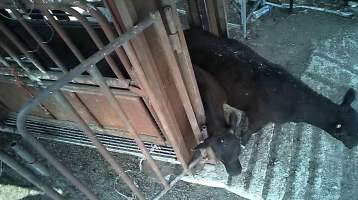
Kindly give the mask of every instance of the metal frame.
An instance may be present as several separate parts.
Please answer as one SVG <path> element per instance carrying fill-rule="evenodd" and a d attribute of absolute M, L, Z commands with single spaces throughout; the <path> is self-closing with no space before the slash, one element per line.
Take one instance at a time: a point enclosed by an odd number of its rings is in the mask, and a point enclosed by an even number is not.
<path fill-rule="evenodd" d="M 66 74 L 61 77 L 56 74 L 48 73 L 45 70 L 36 59 L 11 33 L 4 24 L 0 23 L 0 30 L 4 32 L 22 53 L 26 55 L 30 60 L 41 72 L 40 74 L 26 67 L 21 60 L 18 59 L 14 52 L 3 43 L 0 44 L 18 65 L 22 67 L 25 73 L 20 75 L 28 77 L 36 82 L 43 88 L 40 94 L 33 98 L 23 106 L 18 114 L 16 123 L 18 131 L 26 142 L 30 145 L 74 185 L 90 199 L 97 199 L 96 195 L 87 188 L 64 166 L 48 151 L 41 145 L 33 135 L 28 132 L 25 126 L 26 119 L 34 107 L 40 104 L 52 95 L 71 112 L 78 123 L 88 137 L 105 159 L 139 199 L 144 199 L 144 196 L 125 173 L 112 156 L 96 137 L 94 133 L 75 109 L 60 91 L 67 84 L 72 81 L 88 82 L 89 80 L 76 78 L 84 72 L 88 71 L 94 80 L 94 82 L 100 86 L 100 90 L 105 96 L 111 105 L 117 112 L 119 118 L 123 121 L 147 160 L 164 187 L 163 191 L 160 195 L 166 193 L 179 179 L 169 184 L 167 183 L 143 142 L 135 131 L 128 118 L 115 98 L 113 90 L 110 89 L 108 83 L 95 66 L 98 61 L 105 58 L 113 70 L 118 69 L 108 55 L 115 50 L 120 57 L 124 55 L 120 48 L 142 31 L 151 26 L 156 28 L 158 34 L 163 34 L 163 28 L 156 22 L 161 19 L 158 13 L 152 14 L 138 24 L 129 29 L 119 37 L 115 39 L 115 34 L 109 30 L 108 25 L 100 14 L 94 9 L 86 7 L 92 15 L 95 15 L 110 41 L 105 47 L 88 24 L 87 19 L 71 8 L 63 6 L 60 8 L 76 17 L 85 28 L 100 50 L 93 55 L 86 59 L 82 55 L 53 17 L 47 10 L 52 7 L 39 3 L 38 7 L 70 49 L 81 63 L 69 72 L 47 45 L 43 43 L 39 35 L 26 24 L 21 15 L 15 8 L 10 8 L 19 21 L 56 64 Z M 51 86 L 39 78 L 52 77 L 55 82 Z M 182 176 L 200 160 L 198 159 L 182 172 Z M 182 88 L 186 87 L 177 78 L 176 82 Z M 116 76 L 120 79 L 124 77 L 117 70 Z M 194 115 L 188 115 L 192 119 L 190 122 L 196 123 Z M 7 67 L 10 65 L 2 58 L 2 64 Z M 189 96 L 181 96 L 181 98 L 188 100 Z M 6 70 L 3 70 L 3 75 L 9 75 Z M 195 124 L 191 124 L 194 128 L 199 129 Z M 133 73 L 128 72 L 132 78 L 134 73 Z M 53 199 L 59 199 L 54 197 L 50 195 Z M 79 7 L 85 7 L 83 4 Z M 188 105 L 186 108 L 191 109 Z"/>

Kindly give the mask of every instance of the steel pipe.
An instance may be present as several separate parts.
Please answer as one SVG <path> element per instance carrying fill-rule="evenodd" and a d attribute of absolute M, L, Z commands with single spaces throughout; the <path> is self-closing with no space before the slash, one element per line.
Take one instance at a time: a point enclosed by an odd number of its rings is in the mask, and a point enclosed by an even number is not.
<path fill-rule="evenodd" d="M 52 188 L 46 184 L 44 183 L 38 178 L 28 169 L 17 162 L 12 158 L 6 154 L 4 152 L 0 151 L 0 160 L 6 164 L 13 169 L 23 177 L 29 181 L 37 187 L 44 192 L 51 198 L 55 200 L 64 200 L 64 198 L 57 192 Z"/>
<path fill-rule="evenodd" d="M 14 151 L 16 154 L 20 156 L 33 171 L 40 175 L 45 176 L 49 176 L 49 173 L 45 166 L 40 163 L 24 146 L 17 142 L 14 142 L 10 144 L 10 146 Z"/>

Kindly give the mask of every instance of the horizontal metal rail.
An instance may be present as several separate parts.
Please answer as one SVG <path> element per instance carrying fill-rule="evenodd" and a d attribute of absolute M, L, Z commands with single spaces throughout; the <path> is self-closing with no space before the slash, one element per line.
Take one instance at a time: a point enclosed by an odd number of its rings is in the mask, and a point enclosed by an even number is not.
<path fill-rule="evenodd" d="M 22 70 L 17 70 L 17 74 L 15 76 L 22 77 L 29 77 L 28 73 L 29 73 L 33 76 L 39 79 L 46 80 L 50 80 L 55 81 L 61 78 L 64 74 L 60 72 L 49 71 L 45 73 L 42 73 L 38 71 L 32 70 L 29 69 L 28 72 L 26 72 Z M 108 85 L 109 86 L 115 88 L 128 89 L 130 84 L 130 80 L 125 80 L 113 78 L 107 78 L 106 76 L 105 80 Z M 86 75 L 81 75 L 71 80 L 71 83 L 77 83 L 91 85 L 97 85 L 92 79 L 90 76 Z M 0 75 L 13 76 L 14 76 L 14 75 L 10 68 L 0 67 Z"/>
<path fill-rule="evenodd" d="M 99 87 L 93 85 L 79 84 L 70 83 L 60 88 L 61 91 L 79 93 L 90 94 L 99 95 L 103 95 L 103 93 L 101 92 Z M 140 97 L 141 95 L 128 90 L 124 90 L 115 88 L 111 88 L 112 93 L 116 95 L 121 95 L 122 98 L 131 97 Z M 9 76 L 4 76 L 0 75 L 0 82 L 4 83 L 8 83 L 15 84 L 19 81 L 15 77 Z M 29 86 L 34 87 L 38 87 L 39 85 L 38 83 L 27 79 L 22 79 L 21 82 L 26 85 Z M 53 84 L 55 82 L 53 81 L 45 80 L 41 80 L 41 86 L 43 87 L 47 87 Z"/>

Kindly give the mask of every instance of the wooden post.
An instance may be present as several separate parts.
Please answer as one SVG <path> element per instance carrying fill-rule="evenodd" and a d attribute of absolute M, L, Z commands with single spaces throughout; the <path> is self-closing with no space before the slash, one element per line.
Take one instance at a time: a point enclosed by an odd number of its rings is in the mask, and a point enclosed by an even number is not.
<path fill-rule="evenodd" d="M 167 79 L 170 75 L 167 67 L 165 61 L 161 55 L 157 54 L 163 53 L 154 46 L 147 30 L 144 34 L 140 34 L 135 38 L 130 41 L 128 45 L 124 46 L 124 49 L 128 57 L 131 62 L 141 84 L 140 85 L 144 90 L 158 117 L 165 132 L 163 132 L 175 151 L 178 159 L 181 163 L 184 169 L 186 169 L 193 153 L 189 150 L 196 144 L 191 144 L 187 141 L 190 140 L 190 132 L 184 132 L 181 130 L 187 130 L 189 124 L 187 121 L 185 127 L 181 127 L 183 123 L 183 112 L 176 109 L 180 109 L 180 99 L 175 88 L 173 88 L 173 80 Z M 145 7 L 149 9 L 152 7 L 146 7 L 150 1 L 135 2 L 122 0 L 108 0 L 107 4 L 111 11 L 114 17 L 114 21 L 117 31 L 122 32 L 134 25 L 134 22 L 138 20 L 137 14 L 144 16 L 149 14 L 149 10 L 142 10 L 142 13 L 139 9 Z M 194 136 L 191 132 L 192 138 Z"/>

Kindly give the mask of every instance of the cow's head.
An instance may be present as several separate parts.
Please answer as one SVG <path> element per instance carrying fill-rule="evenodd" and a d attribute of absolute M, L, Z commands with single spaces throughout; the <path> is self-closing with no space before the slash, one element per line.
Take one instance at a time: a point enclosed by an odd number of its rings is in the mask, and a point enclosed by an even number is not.
<path fill-rule="evenodd" d="M 238 134 L 235 134 L 236 126 L 238 119 L 237 115 L 235 113 L 231 113 L 229 118 L 229 122 L 226 128 L 223 128 L 220 132 L 212 134 L 212 136 L 206 139 L 194 149 L 199 149 L 206 148 L 210 146 L 213 149 L 216 156 L 224 165 L 229 176 L 235 176 L 241 173 L 242 168 L 239 159 L 239 155 L 241 151 L 240 138 Z"/>

